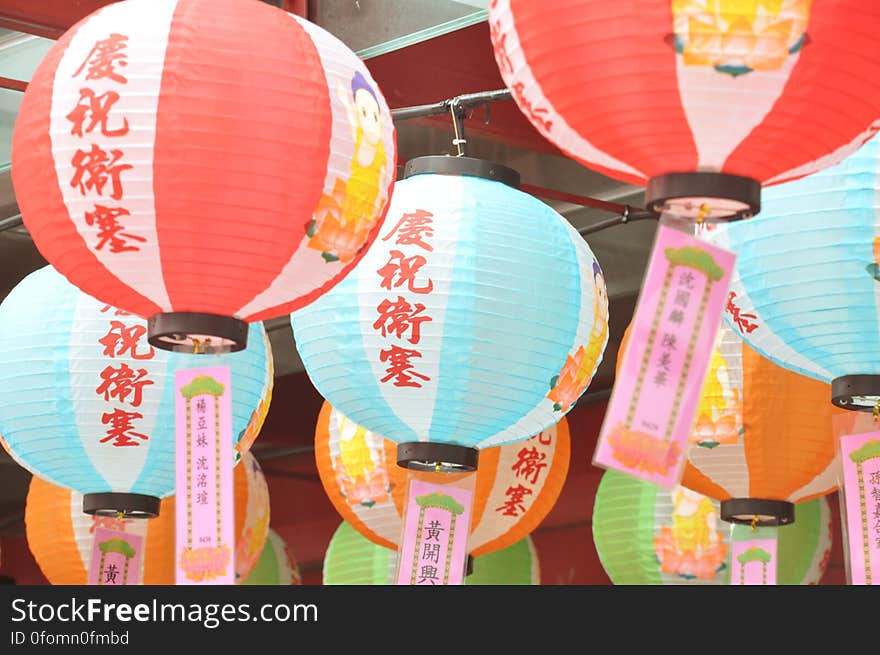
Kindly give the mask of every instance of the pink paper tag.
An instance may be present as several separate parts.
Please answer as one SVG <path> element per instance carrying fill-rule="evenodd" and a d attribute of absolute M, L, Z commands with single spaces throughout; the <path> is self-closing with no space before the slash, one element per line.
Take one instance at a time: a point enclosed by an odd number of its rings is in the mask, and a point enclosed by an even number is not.
<path fill-rule="evenodd" d="M 851 585 L 880 585 L 880 431 L 842 436 L 840 442 L 843 477 L 847 536 Z"/>
<path fill-rule="evenodd" d="M 141 558 L 143 538 L 139 535 L 105 528 L 97 527 L 94 532 L 94 539 L 91 554 L 88 582 L 89 585 L 132 585 L 139 584 Z"/>
<path fill-rule="evenodd" d="M 399 549 L 398 585 L 459 585 L 463 583 L 473 495 L 470 490 L 411 479 L 403 528 L 404 532 L 402 543 Z"/>
<path fill-rule="evenodd" d="M 735 525 L 731 541 L 731 585 L 777 585 L 777 541 L 775 528 L 758 528 L 758 537 L 751 538 L 747 535 L 755 533 L 750 526 Z"/>
<path fill-rule="evenodd" d="M 660 224 L 637 308 L 631 325 L 628 345 L 620 365 L 593 459 L 595 465 L 622 471 L 669 489 L 673 488 L 681 479 L 688 441 L 718 327 L 726 301 L 730 276 L 735 260 L 734 254 L 707 243 L 692 235 Z"/>
<path fill-rule="evenodd" d="M 234 515 L 231 393 L 230 367 L 223 366 L 175 371 L 176 426 L 176 584 L 234 584 Z"/>

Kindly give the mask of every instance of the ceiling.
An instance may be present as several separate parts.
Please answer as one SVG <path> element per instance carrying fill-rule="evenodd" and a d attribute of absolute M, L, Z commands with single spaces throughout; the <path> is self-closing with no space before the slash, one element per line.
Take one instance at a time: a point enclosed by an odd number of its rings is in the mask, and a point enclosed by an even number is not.
<path fill-rule="evenodd" d="M 271 3 L 307 16 L 343 41 L 364 59 L 392 109 L 440 102 L 458 95 L 504 89 L 492 52 L 486 19 L 487 0 L 460 2 L 425 0 L 351 0 L 299 2 L 279 0 Z M 612 180 L 567 158 L 533 129 L 510 99 L 472 110 L 464 121 L 465 155 L 496 161 L 519 171 L 524 187 L 549 204 L 580 230 L 613 217 L 608 207 L 643 206 L 643 189 Z M 606 398 L 612 385 L 614 360 L 621 336 L 632 315 L 657 223 L 649 220 L 608 227 L 585 237 L 604 271 L 610 303 L 610 336 L 605 359 L 583 401 Z M 9 87 L 27 81 L 53 39 L 78 19 L 112 0 L 80 0 L 63 3 L 51 0 L 0 0 L 0 31 L 0 82 Z M 12 129 L 22 92 L 0 87 L 0 300 L 27 274 L 46 264 L 21 223 L 11 183 L 8 164 Z M 399 164 L 419 155 L 454 154 L 452 124 L 446 115 L 397 122 Z M 0 451 L 0 532 L 19 531 L 28 474 Z M 304 375 L 287 317 L 266 322 L 272 344 L 277 376 Z"/>

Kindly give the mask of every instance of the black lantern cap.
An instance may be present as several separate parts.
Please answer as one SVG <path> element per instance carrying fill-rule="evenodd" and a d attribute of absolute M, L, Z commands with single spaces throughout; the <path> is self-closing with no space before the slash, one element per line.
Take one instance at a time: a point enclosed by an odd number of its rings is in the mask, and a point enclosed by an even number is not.
<path fill-rule="evenodd" d="M 405 442 L 397 445 L 397 462 L 398 466 L 412 470 L 451 473 L 473 472 L 477 468 L 479 451 L 474 448 L 452 444 L 425 442 Z"/>
<path fill-rule="evenodd" d="M 85 494 L 83 498 L 83 512 L 92 515 L 146 519 L 159 517 L 160 499 L 154 496 L 132 493 L 120 493 L 108 492 Z"/>
<path fill-rule="evenodd" d="M 848 410 L 870 412 L 874 410 L 880 400 L 880 375 L 856 374 L 833 379 L 831 384 L 832 402 L 835 406 Z"/>
<path fill-rule="evenodd" d="M 744 498 L 734 498 L 720 502 L 720 513 L 722 520 L 731 523 L 759 526 L 773 526 L 788 525 L 794 523 L 794 504 L 790 502 L 766 499 Z"/>
<path fill-rule="evenodd" d="M 646 184 L 645 199 L 646 205 L 659 213 L 670 211 L 683 217 L 695 219 L 701 217 L 710 220 L 732 221 L 751 217 L 760 213 L 761 183 L 751 178 L 723 173 L 701 172 L 671 173 L 650 178 Z M 703 205 L 711 206 L 711 213 L 703 212 Z"/>
<path fill-rule="evenodd" d="M 163 350 L 193 354 L 219 354 L 243 350 L 247 346 L 248 325 L 245 321 L 232 317 L 205 313 L 189 312 L 170 312 L 153 315 L 148 321 L 148 341 L 152 345 Z"/>
<path fill-rule="evenodd" d="M 487 160 L 463 156 L 433 155 L 410 159 L 405 165 L 403 175 L 404 179 L 419 174 L 431 174 L 478 177 L 501 182 L 518 190 L 520 183 L 520 175 L 516 170 Z"/>

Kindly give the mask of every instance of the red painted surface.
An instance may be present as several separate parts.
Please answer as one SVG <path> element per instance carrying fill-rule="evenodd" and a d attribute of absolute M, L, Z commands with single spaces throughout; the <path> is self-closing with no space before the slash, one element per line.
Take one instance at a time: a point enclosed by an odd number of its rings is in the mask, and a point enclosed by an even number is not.
<path fill-rule="evenodd" d="M 365 62 L 392 109 L 434 103 L 465 94 L 504 89 L 504 84 L 495 61 L 487 22 L 482 22 L 420 43 L 369 59 Z M 466 134 L 529 150 L 563 156 L 556 146 L 542 136 L 523 115 L 512 99 L 490 103 L 487 116 L 485 108 L 472 108 L 463 124 Z M 44 0 L 0 0 L 0 25 L 55 38 L 83 16 L 114 0 L 82 0 L 68 4 Z M 283 0 L 283 9 L 307 17 L 309 3 L 305 0 Z M 451 126 L 449 115 L 442 115 L 411 120 L 415 125 Z M 529 192 L 542 197 L 566 200 L 550 191 L 533 188 Z M 586 206 L 601 206 L 595 198 L 576 199 L 572 197 L 567 199 Z M 610 204 L 603 206 L 611 211 L 619 211 Z"/>
<path fill-rule="evenodd" d="M 95 10 L 116 0 L 0 0 L 0 27 L 30 33 L 46 38 L 56 39 L 71 26 Z"/>
<path fill-rule="evenodd" d="M 411 46 L 369 59 L 365 62 L 392 109 L 434 103 L 465 94 L 504 89 L 505 85 L 495 62 L 487 22 L 482 22 Z M 524 149 L 563 156 L 559 150 L 539 133 L 523 115 L 513 100 L 491 102 L 489 124 L 485 124 L 485 111 L 475 107 L 464 122 L 465 133 Z M 417 124 L 451 127 L 451 117 L 444 115 L 410 121 Z"/>
<path fill-rule="evenodd" d="M 611 585 L 599 561 L 592 538 L 591 521 L 595 493 L 604 470 L 593 466 L 591 460 L 606 404 L 602 403 L 582 403 L 568 414 L 572 448 L 569 474 L 557 503 L 532 536 L 539 556 L 542 583 L 550 585 Z M 341 519 L 323 490 L 312 453 L 304 452 L 300 454 L 262 460 L 261 464 L 269 486 L 271 500 L 271 527 L 286 541 L 299 564 L 305 585 L 320 585 L 324 553 Z M 308 448 L 313 441 L 313 430 L 323 400 L 303 373 L 278 379 L 267 421 L 257 443 L 277 447 Z M 3 538 L 0 573 L 14 577 L 19 584 L 46 584 L 23 538 Z M 845 575 L 837 494 L 830 496 L 834 530 L 831 558 L 821 585 L 845 585 Z"/>
<path fill-rule="evenodd" d="M 57 39 L 61 34 L 78 21 L 99 8 L 117 0 L 0 0 L 0 27 L 16 30 L 37 35 L 46 38 Z M 309 0 L 281 0 L 281 8 L 291 13 L 308 18 Z"/>

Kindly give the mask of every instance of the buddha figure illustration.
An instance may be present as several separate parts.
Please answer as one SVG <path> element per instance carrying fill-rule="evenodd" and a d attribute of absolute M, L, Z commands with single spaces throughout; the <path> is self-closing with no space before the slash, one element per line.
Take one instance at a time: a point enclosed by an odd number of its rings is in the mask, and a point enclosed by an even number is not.
<path fill-rule="evenodd" d="M 735 77 L 755 71 L 775 71 L 783 67 L 788 59 L 799 51 L 807 40 L 806 29 L 810 19 L 812 0 L 750 0 L 746 2 L 739 0 L 672 0 L 675 30 L 674 45 L 686 66 L 712 66 L 715 70 Z"/>
<path fill-rule="evenodd" d="M 344 263 L 350 261 L 364 246 L 374 225 L 381 214 L 387 199 L 380 191 L 386 171 L 386 156 L 383 138 L 383 118 L 376 93 L 361 72 L 356 72 L 348 87 L 340 83 L 337 88 L 337 95 L 345 108 L 354 144 L 354 154 L 347 179 L 337 178 L 331 192 L 323 194 L 312 219 L 307 226 L 308 246 L 321 252 L 323 259 L 328 262 L 340 261 Z"/>
<path fill-rule="evenodd" d="M 727 362 L 716 347 L 712 352 L 709 368 L 704 381 L 693 429 L 690 441 L 702 447 L 713 448 L 721 444 L 732 444 L 738 442 L 741 420 L 741 402 L 738 389 L 732 388 Z"/>
<path fill-rule="evenodd" d="M 362 426 L 356 424 L 339 413 L 338 427 L 339 435 L 339 455 L 334 464 L 337 474 L 337 480 L 344 496 L 351 505 L 360 504 L 369 508 L 376 503 L 387 499 L 390 485 L 384 463 L 384 450 L 381 442 L 377 444 L 371 443 L 378 440 Z"/>
<path fill-rule="evenodd" d="M 717 528 L 718 520 L 717 509 L 710 498 L 679 485 L 671 493 L 672 505 L 671 526 L 662 526 L 659 535 L 654 538 L 655 551 L 664 573 L 677 574 L 686 578 L 711 579 L 722 569 L 727 549 Z"/>
<path fill-rule="evenodd" d="M 589 341 L 586 347 L 580 346 L 573 356 L 569 355 L 561 372 L 550 381 L 551 389 L 546 396 L 554 402 L 554 410 L 565 412 L 573 405 L 590 383 L 603 353 L 608 333 L 608 299 L 604 278 L 598 263 L 594 259 L 592 266 L 594 281 L 593 324 L 591 328 Z"/>

